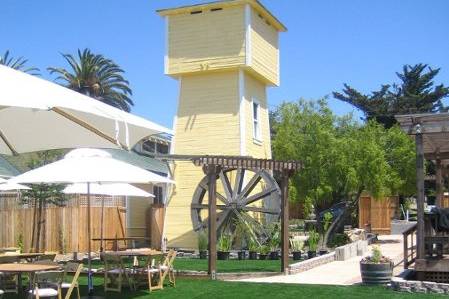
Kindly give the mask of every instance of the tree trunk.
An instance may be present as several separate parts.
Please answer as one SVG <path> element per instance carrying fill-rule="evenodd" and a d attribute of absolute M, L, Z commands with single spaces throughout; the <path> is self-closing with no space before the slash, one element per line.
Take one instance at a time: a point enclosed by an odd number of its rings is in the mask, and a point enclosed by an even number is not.
<path fill-rule="evenodd" d="M 343 232 L 344 228 L 344 225 L 346 221 L 351 215 L 355 208 L 358 207 L 358 203 L 361 195 L 363 191 L 363 189 L 359 189 L 359 190 L 352 201 L 350 200 L 346 200 L 346 205 L 344 210 L 342 214 L 341 214 L 334 220 L 325 234 L 323 242 L 326 246 L 331 236 L 335 235 L 338 232 Z"/>
<path fill-rule="evenodd" d="M 33 207 L 33 211 L 32 230 L 32 237 L 31 241 L 30 248 L 31 251 L 35 251 L 36 234 L 37 220 L 37 212 L 38 202 L 37 198 L 34 198 L 33 200 L 34 202 Z"/>

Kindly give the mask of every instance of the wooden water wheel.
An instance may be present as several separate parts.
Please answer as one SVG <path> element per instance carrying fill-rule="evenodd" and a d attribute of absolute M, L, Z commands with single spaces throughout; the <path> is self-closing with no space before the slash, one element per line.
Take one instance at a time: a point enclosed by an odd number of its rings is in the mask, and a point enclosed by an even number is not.
<path fill-rule="evenodd" d="M 217 190 L 216 194 L 217 202 L 217 234 L 219 235 L 223 232 L 233 232 L 235 228 L 235 224 L 237 219 L 251 225 L 260 238 L 266 238 L 267 233 L 264 228 L 264 224 L 279 220 L 281 209 L 281 194 L 280 189 L 277 183 L 269 172 L 265 170 L 260 170 L 256 171 L 239 168 L 237 169 L 231 169 L 221 170 L 217 177 Z M 207 229 L 208 223 L 207 215 L 209 206 L 207 200 L 208 178 L 206 175 L 198 185 L 194 193 L 191 205 L 191 216 L 194 231 L 199 231 Z"/>

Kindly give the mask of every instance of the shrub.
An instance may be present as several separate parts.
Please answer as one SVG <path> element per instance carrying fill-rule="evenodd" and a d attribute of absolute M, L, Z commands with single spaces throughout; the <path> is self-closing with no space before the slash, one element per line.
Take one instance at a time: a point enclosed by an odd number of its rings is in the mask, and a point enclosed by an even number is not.
<path fill-rule="evenodd" d="M 298 239 L 292 239 L 294 238 L 290 239 L 290 243 L 292 252 L 298 252 L 302 250 L 304 246 L 304 242 L 303 241 Z"/>
<path fill-rule="evenodd" d="M 207 232 L 203 231 L 200 231 L 198 234 L 198 250 L 201 251 L 206 251 L 208 247 L 208 241 Z"/>
<path fill-rule="evenodd" d="M 333 248 L 345 245 L 349 243 L 350 241 L 350 239 L 348 235 L 344 234 L 336 234 L 332 236 L 328 243 L 329 247 Z"/>
<path fill-rule="evenodd" d="M 232 235 L 228 234 L 222 233 L 218 241 L 217 247 L 218 251 L 227 252 L 228 252 L 231 250 L 232 244 Z"/>
<path fill-rule="evenodd" d="M 309 251 L 316 251 L 318 246 L 318 243 L 320 238 L 319 233 L 313 229 L 308 232 L 309 239 L 308 237 L 308 243 Z"/>
<path fill-rule="evenodd" d="M 366 257 L 360 262 L 365 263 L 375 264 L 384 263 L 390 263 L 392 262 L 390 258 L 383 256 L 381 251 L 379 247 L 378 246 L 374 246 L 372 250 L 372 252 L 371 256 Z"/>

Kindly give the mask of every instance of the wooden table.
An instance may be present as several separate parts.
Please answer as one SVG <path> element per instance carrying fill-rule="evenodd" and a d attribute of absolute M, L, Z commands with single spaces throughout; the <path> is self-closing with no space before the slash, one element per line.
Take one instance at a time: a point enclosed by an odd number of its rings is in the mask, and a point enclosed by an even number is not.
<path fill-rule="evenodd" d="M 1 256 L 15 257 L 16 258 L 19 260 L 21 259 L 25 259 L 26 261 L 30 262 L 35 259 L 45 254 L 43 253 L 14 253 L 12 254 L 8 254 L 0 255 Z"/>
<path fill-rule="evenodd" d="M 106 254 L 116 256 L 130 257 L 137 256 L 147 256 L 160 255 L 164 254 L 160 251 L 154 250 L 129 250 L 125 251 L 109 251 L 104 253 Z"/>
<path fill-rule="evenodd" d="M 130 241 L 132 242 L 132 248 L 135 248 L 135 241 L 147 241 L 150 239 L 146 237 L 121 237 L 119 238 L 102 238 L 104 239 L 98 238 L 93 238 L 92 241 L 106 241 L 113 242 L 113 249 L 114 251 L 118 251 L 118 242 L 121 241 L 125 242 Z"/>
<path fill-rule="evenodd" d="M 30 284 L 29 285 L 30 290 L 31 288 L 31 275 L 29 274 L 32 274 L 39 271 L 44 271 L 55 270 L 59 269 L 59 265 L 32 264 L 28 263 L 8 263 L 4 264 L 0 264 L 0 272 L 9 273 L 18 273 L 19 276 L 18 281 L 19 291 L 22 292 L 21 274 L 24 273 L 28 274 L 30 275 L 29 279 Z"/>

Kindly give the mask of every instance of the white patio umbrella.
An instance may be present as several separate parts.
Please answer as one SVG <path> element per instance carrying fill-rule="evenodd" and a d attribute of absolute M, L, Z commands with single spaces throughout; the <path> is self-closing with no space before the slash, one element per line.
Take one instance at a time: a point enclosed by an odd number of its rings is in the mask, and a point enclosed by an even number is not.
<path fill-rule="evenodd" d="M 53 149 L 86 147 L 105 148 L 131 148 L 144 137 L 162 133 L 172 134 L 172 131 L 168 129 L 142 118 L 123 111 L 49 81 L 0 65 L 0 154 L 13 154 Z"/>
<path fill-rule="evenodd" d="M 8 180 L 1 178 L 0 179 L 0 191 L 4 191 L 21 190 L 28 190 L 32 188 L 22 185 L 8 182 Z"/>
<path fill-rule="evenodd" d="M 107 183 L 103 184 L 95 183 L 91 183 L 90 186 L 90 193 L 92 194 L 112 196 L 121 196 L 144 197 L 154 197 L 154 195 L 134 186 L 130 184 L 124 183 Z M 87 187 L 85 183 L 75 183 L 67 186 L 63 191 L 66 194 L 86 194 Z M 104 199 L 102 196 L 101 205 L 101 219 L 100 221 L 101 225 L 100 234 L 100 251 L 103 251 L 104 223 Z"/>
<path fill-rule="evenodd" d="M 175 183 L 169 179 L 124 162 L 112 158 L 110 154 L 102 150 L 85 148 L 73 150 L 65 155 L 64 159 L 52 163 L 29 171 L 11 179 L 10 182 L 15 183 L 86 183 L 86 189 L 88 209 L 88 217 L 87 221 L 88 233 L 88 245 L 89 293 L 93 292 L 91 264 L 91 236 L 90 205 L 91 183 Z"/>

